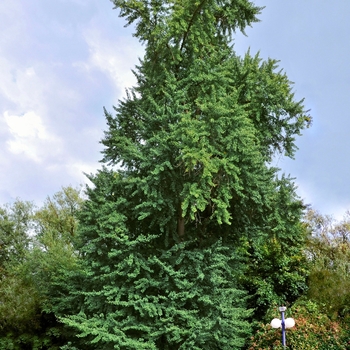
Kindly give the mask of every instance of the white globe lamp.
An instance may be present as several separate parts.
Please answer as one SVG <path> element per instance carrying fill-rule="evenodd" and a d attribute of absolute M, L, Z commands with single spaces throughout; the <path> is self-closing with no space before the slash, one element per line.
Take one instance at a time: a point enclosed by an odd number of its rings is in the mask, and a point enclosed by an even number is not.
<path fill-rule="evenodd" d="M 285 327 L 287 328 L 291 328 L 295 326 L 295 322 L 293 318 L 289 318 L 285 319 Z"/>
<path fill-rule="evenodd" d="M 274 318 L 271 322 L 270 324 L 272 328 L 280 328 L 281 326 L 281 320 L 276 318 Z"/>

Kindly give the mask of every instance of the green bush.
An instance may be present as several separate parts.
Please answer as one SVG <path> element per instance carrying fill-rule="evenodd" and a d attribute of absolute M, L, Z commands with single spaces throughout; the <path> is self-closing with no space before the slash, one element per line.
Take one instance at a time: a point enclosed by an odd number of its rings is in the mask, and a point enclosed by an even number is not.
<path fill-rule="evenodd" d="M 349 320 L 345 319 L 340 319 L 336 321 L 331 320 L 328 316 L 322 313 L 316 303 L 305 300 L 300 300 L 287 310 L 286 317 L 294 317 L 296 325 L 291 329 L 287 329 L 286 334 L 287 349 L 304 350 L 328 350 L 332 349 L 337 350 L 341 350 L 350 349 L 350 335 Z M 282 349 L 281 342 L 281 329 L 274 329 L 268 324 L 261 324 L 256 333 L 251 339 L 248 350 Z M 267 316 L 270 318 L 279 317 L 276 307 L 275 311 L 271 309 Z"/>

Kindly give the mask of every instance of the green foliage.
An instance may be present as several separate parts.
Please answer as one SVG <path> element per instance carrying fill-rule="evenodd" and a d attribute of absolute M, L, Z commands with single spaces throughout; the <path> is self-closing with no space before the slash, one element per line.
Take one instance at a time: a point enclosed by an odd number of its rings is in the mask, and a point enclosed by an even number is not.
<path fill-rule="evenodd" d="M 310 233 L 308 241 L 307 254 L 310 260 L 311 268 L 309 280 L 309 286 L 308 297 L 318 303 L 328 315 L 334 318 L 338 316 L 344 316 L 349 314 L 350 310 L 350 215 L 348 212 L 342 221 L 338 222 L 328 216 L 323 216 L 317 212 L 310 209 L 306 215 L 305 222 Z"/>
<path fill-rule="evenodd" d="M 252 299 L 254 307 L 257 307 L 255 318 L 263 316 L 268 307 L 276 302 L 280 305 L 293 302 L 307 290 L 305 278 L 308 274 L 308 262 L 304 252 L 306 241 L 306 231 L 300 220 L 303 213 L 304 207 L 295 192 L 295 187 L 290 178 L 283 178 L 274 182 L 275 190 L 272 194 L 272 198 L 268 202 L 270 209 L 266 214 L 267 219 L 263 228 L 257 227 L 258 232 L 251 236 L 248 246 L 248 260 L 246 264 L 248 270 L 245 274 L 244 285 L 254 297 Z"/>
<path fill-rule="evenodd" d="M 123 214 L 125 201 L 123 198 L 111 202 L 104 200 L 112 190 L 106 186 L 108 180 L 113 179 L 110 172 L 101 171 L 93 180 L 96 187 L 88 192 L 96 200 L 86 202 L 80 218 L 84 245 L 81 249 L 87 264 L 87 275 L 80 288 L 84 297 L 79 314 L 63 319 L 64 322 L 78 331 L 78 336 L 85 339 L 84 348 L 93 349 L 112 349 L 116 347 L 132 349 L 201 349 L 205 346 L 224 349 L 241 348 L 244 344 L 244 338 L 249 332 L 249 325 L 244 320 L 250 313 L 244 307 L 245 293 L 237 290 L 234 273 L 235 268 L 239 269 L 234 250 L 224 247 L 220 241 L 205 247 L 198 247 L 198 242 L 188 241 L 176 244 L 165 250 L 160 235 L 147 235 L 128 230 L 128 218 Z M 113 191 L 116 195 L 118 187 L 123 188 L 117 177 Z"/>
<path fill-rule="evenodd" d="M 10 331 L 2 331 L 0 338 L 0 348 L 8 350 L 21 350 L 25 349 L 38 350 L 57 350 L 61 349 L 60 345 L 60 341 L 61 331 L 59 328 L 51 327 L 51 323 L 47 323 L 40 328 L 28 329 L 25 331 L 20 332 L 12 330 Z M 48 320 L 43 319 L 43 323 Z"/>
<path fill-rule="evenodd" d="M 287 310 L 287 317 L 293 317 L 296 323 L 295 327 L 286 330 L 286 341 L 288 349 L 303 350 L 328 350 L 332 349 L 337 350 L 345 350 L 350 348 L 349 336 L 350 334 L 350 324 L 346 321 L 342 320 L 333 321 L 319 308 L 317 304 L 311 301 L 301 299 Z M 255 336 L 251 340 L 249 350 L 260 349 L 282 349 L 281 342 L 281 329 L 272 329 L 269 324 L 261 324 L 258 329 Z M 281 318 L 275 306 L 267 315 L 268 322 L 274 318 Z"/>
<path fill-rule="evenodd" d="M 28 279 L 23 278 L 19 278 L 18 273 L 20 267 L 25 261 L 26 255 L 31 245 L 31 241 L 30 233 L 33 227 L 32 217 L 34 208 L 32 203 L 17 200 L 11 205 L 7 205 L 0 208 L 0 332 L 2 333 L 9 329 L 17 329 L 21 331 L 25 330 L 27 324 L 35 324 L 38 307 L 38 303 L 37 292 Z"/>
<path fill-rule="evenodd" d="M 52 198 L 48 197 L 43 206 L 43 207 L 36 211 L 34 219 L 36 224 L 35 228 L 37 240 L 41 243 L 43 248 L 46 250 L 50 249 L 54 241 L 59 242 L 63 242 L 69 245 L 73 243 L 77 233 L 77 227 L 78 223 L 76 215 L 83 202 L 83 198 L 81 196 L 81 191 L 79 188 L 63 187 L 62 190 L 54 194 Z M 45 243 L 48 239 L 49 243 Z"/>
<path fill-rule="evenodd" d="M 31 242 L 28 234 L 31 228 L 32 220 L 31 222 L 33 208 L 33 204 L 29 202 L 24 202 L 16 199 L 12 206 L 8 205 L 0 208 L 0 279 L 1 279 L 3 271 L 7 264 L 15 263 L 15 264 L 23 260 Z"/>
<path fill-rule="evenodd" d="M 0 329 L 5 329 L 9 327 L 13 327 L 19 330 L 25 329 L 26 325 L 30 324 L 35 327 L 37 321 L 37 316 L 39 305 L 38 291 L 34 287 L 28 280 L 18 275 L 18 267 L 16 268 L 8 269 L 6 276 L 1 280 L 0 295 Z"/>
<path fill-rule="evenodd" d="M 79 239 L 77 231 L 78 225 L 77 214 L 83 203 L 80 188 L 64 187 L 62 190 L 53 195 L 52 198 L 48 197 L 42 208 L 36 211 L 34 218 L 36 235 L 30 255 L 28 255 L 26 267 L 28 274 L 32 275 L 32 280 L 41 294 L 42 302 L 47 312 L 51 312 L 52 303 L 51 299 L 60 292 L 56 281 L 62 281 L 63 275 L 79 269 L 77 260 L 79 253 L 76 249 Z"/>
<path fill-rule="evenodd" d="M 269 166 L 274 155 L 281 152 L 292 158 L 296 149 L 295 138 L 311 121 L 301 101 L 295 101 L 290 82 L 274 60 L 262 61 L 258 55 L 252 57 L 249 52 L 242 58 L 236 56 L 232 46 L 234 33 L 257 21 L 261 9 L 247 0 L 204 0 L 194 1 L 172 0 L 113 0 L 127 24 L 135 24 L 135 36 L 145 44 L 145 56 L 134 72 L 138 85 L 127 92 L 127 98 L 119 102 L 114 115 L 105 111 L 108 127 L 101 144 L 105 145 L 103 162 L 109 166 L 89 177 L 95 187 L 87 189 L 87 201 L 82 200 L 77 189 L 64 188 L 32 213 L 33 207 L 28 203 L 18 201 L 13 206 L 0 208 L 0 298 L 5 301 L 0 304 L 0 348 L 67 349 L 239 349 L 244 347 L 251 330 L 247 318 L 262 316 L 273 302 L 294 302 L 305 289 L 307 272 L 304 250 L 306 230 L 300 222 L 304 206 L 296 194 L 292 179 L 277 176 L 278 169 Z"/>
<path fill-rule="evenodd" d="M 62 292 L 54 282 L 58 280 L 62 281 L 64 275 L 77 269 L 77 254 L 72 245 L 77 239 L 76 233 L 77 225 L 76 213 L 82 203 L 78 190 L 68 187 L 63 189 L 45 202 L 42 208 L 35 208 L 28 202 L 17 201 L 3 209 L 0 224 L 2 236 L 8 239 L 2 239 L 6 243 L 3 256 L 6 257 L 2 273 L 0 288 L 0 349 L 59 349 L 59 345 L 64 342 L 63 328 L 58 323 L 53 311 L 52 302 L 55 296 Z"/>

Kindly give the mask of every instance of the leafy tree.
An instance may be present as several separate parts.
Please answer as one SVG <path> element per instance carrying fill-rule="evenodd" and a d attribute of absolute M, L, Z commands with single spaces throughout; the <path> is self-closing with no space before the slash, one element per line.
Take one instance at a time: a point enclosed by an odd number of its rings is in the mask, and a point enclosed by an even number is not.
<path fill-rule="evenodd" d="M 41 293 L 42 297 L 48 304 L 48 310 L 52 306 L 51 299 L 58 291 L 55 283 L 56 279 L 60 280 L 63 274 L 73 269 L 77 268 L 77 259 L 80 253 L 76 250 L 75 246 L 79 240 L 78 231 L 78 222 L 77 215 L 84 201 L 82 197 L 80 188 L 63 187 L 61 191 L 55 193 L 52 197 L 48 197 L 44 204 L 40 209 L 36 211 L 34 218 L 35 222 L 35 239 L 31 253 L 28 259 L 27 267 L 36 273 L 33 274 L 33 279 Z"/>
<path fill-rule="evenodd" d="M 311 265 L 311 270 L 309 280 L 309 284 L 308 297 L 318 303 L 331 317 L 335 318 L 341 316 L 349 315 L 350 311 L 350 214 L 348 211 L 340 222 L 335 221 L 331 216 L 323 215 L 314 210 L 310 209 L 307 213 L 306 218 L 306 224 L 309 230 L 310 235 L 308 241 L 307 252 Z"/>
<path fill-rule="evenodd" d="M 61 191 L 55 193 L 52 197 L 48 197 L 43 206 L 40 210 L 36 211 L 35 216 L 36 225 L 35 229 L 37 240 L 40 241 L 44 249 L 50 249 L 45 243 L 46 239 L 45 235 L 51 235 L 54 240 L 61 242 L 72 243 L 77 234 L 78 221 L 76 216 L 83 202 L 80 188 L 75 188 L 68 186 L 70 187 L 63 187 Z"/>
<path fill-rule="evenodd" d="M 33 203 L 17 200 L 11 205 L 5 205 L 0 208 L 0 329 L 3 333 L 5 329 L 13 327 L 23 330 L 22 325 L 28 322 L 32 322 L 37 312 L 38 306 L 38 300 L 36 292 L 28 281 L 23 279 L 18 278 L 17 273 L 19 266 L 25 262 L 26 255 L 32 244 L 32 240 L 30 234 L 33 227 L 33 222 L 32 218 L 34 209 Z"/>
<path fill-rule="evenodd" d="M 33 203 L 17 200 L 11 205 L 6 205 L 0 208 L 0 278 L 6 265 L 23 261 L 27 250 L 29 249 L 30 241 L 29 233 L 32 223 Z"/>
<path fill-rule="evenodd" d="M 61 297 L 61 306 L 68 313 L 71 304 L 77 305 L 67 318 L 62 311 L 62 321 L 76 330 L 84 349 L 200 349 L 204 348 L 223 349 L 241 348 L 249 331 L 246 319 L 250 314 L 246 304 L 245 289 L 250 293 L 250 305 L 265 311 L 273 299 L 294 301 L 304 289 L 306 272 L 302 251 L 306 232 L 300 223 L 303 206 L 295 193 L 292 178 L 277 178 L 277 170 L 268 165 L 276 151 L 292 157 L 296 148 L 294 139 L 310 121 L 302 102 L 294 101 L 291 85 L 285 74 L 276 71 L 277 65 L 275 60 L 263 61 L 257 56 L 236 57 L 231 44 L 234 32 L 254 23 L 261 9 L 248 1 L 113 0 L 128 24 L 135 24 L 135 36 L 145 44 L 145 56 L 136 69 L 137 85 L 115 109 L 115 116 L 105 111 L 108 127 L 103 140 L 105 168 L 89 178 L 95 186 L 87 190 L 88 198 L 79 217 L 81 242 L 82 270 L 70 280 L 72 298 Z M 79 278 L 82 286 L 73 283 Z"/>
<path fill-rule="evenodd" d="M 7 235 L 7 262 L 3 270 L 3 276 L 0 286 L 0 348 L 5 349 L 57 349 L 64 343 L 65 333 L 55 317 L 52 300 L 63 290 L 57 288 L 55 281 L 63 279 L 63 275 L 77 268 L 77 254 L 72 245 L 77 239 L 77 223 L 76 214 L 83 200 L 80 196 L 80 190 L 66 187 L 59 192 L 48 198 L 41 208 L 36 208 L 28 202 L 17 201 L 11 205 L 5 207 L 0 225 L 1 228 L 7 228 L 1 232 Z"/>

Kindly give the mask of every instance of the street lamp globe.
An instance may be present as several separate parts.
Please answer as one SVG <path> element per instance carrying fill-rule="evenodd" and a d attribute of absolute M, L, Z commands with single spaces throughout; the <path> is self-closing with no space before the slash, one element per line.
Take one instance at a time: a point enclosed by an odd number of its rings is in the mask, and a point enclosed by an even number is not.
<path fill-rule="evenodd" d="M 293 318 L 289 318 L 285 319 L 285 327 L 287 328 L 291 328 L 295 326 L 295 322 Z"/>
<path fill-rule="evenodd" d="M 272 328 L 280 328 L 281 326 L 281 320 L 276 318 L 274 318 L 271 322 L 271 324 L 270 322 Z"/>

